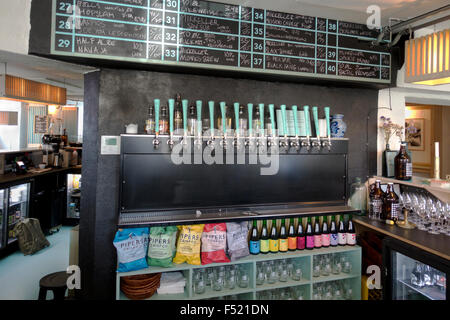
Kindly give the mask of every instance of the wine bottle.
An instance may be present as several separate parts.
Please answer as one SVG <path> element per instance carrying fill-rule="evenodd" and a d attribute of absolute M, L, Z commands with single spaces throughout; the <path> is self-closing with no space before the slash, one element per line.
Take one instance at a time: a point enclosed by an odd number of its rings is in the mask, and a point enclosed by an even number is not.
<path fill-rule="evenodd" d="M 297 236 L 295 231 L 294 220 L 292 217 L 290 220 L 288 235 L 288 247 L 289 251 L 295 251 L 297 248 Z"/>
<path fill-rule="evenodd" d="M 342 245 L 346 245 L 346 229 L 345 227 L 343 215 L 341 215 L 339 220 L 338 235 L 338 244 L 342 246 Z"/>
<path fill-rule="evenodd" d="M 260 244 L 258 230 L 257 226 L 257 222 L 255 219 L 253 222 L 253 226 L 251 232 L 251 236 L 249 246 L 249 250 L 251 254 L 256 255 L 260 253 Z"/>
<path fill-rule="evenodd" d="M 338 246 L 338 233 L 335 218 L 334 214 L 331 218 L 330 231 L 330 245 L 334 247 L 337 246 Z"/>
<path fill-rule="evenodd" d="M 273 218 L 272 223 L 271 232 L 269 242 L 269 246 L 270 252 L 275 253 L 277 253 L 279 250 L 279 245 L 277 229 L 276 224 L 276 220 L 274 219 Z"/>
<path fill-rule="evenodd" d="M 285 223 L 285 219 L 282 219 L 281 222 L 280 232 L 279 239 L 279 251 L 282 252 L 287 252 L 288 250 L 288 238 Z"/>
<path fill-rule="evenodd" d="M 269 251 L 269 235 L 267 227 L 267 223 L 266 220 L 264 220 L 261 232 L 260 243 L 260 252 L 263 254 L 267 254 Z"/>
<path fill-rule="evenodd" d="M 330 245 L 331 237 L 330 232 L 328 228 L 327 216 L 324 216 L 323 218 L 322 231 L 322 246 L 325 247 L 329 247 Z"/>
<path fill-rule="evenodd" d="M 315 217 L 314 234 L 314 247 L 317 248 L 321 248 L 322 246 L 322 230 L 321 232 L 319 217 Z"/>
<path fill-rule="evenodd" d="M 346 239 L 347 245 L 349 245 L 354 246 L 356 243 L 356 233 L 353 221 L 352 222 L 352 217 L 350 214 L 348 222 L 348 226 L 346 234 Z"/>
<path fill-rule="evenodd" d="M 308 217 L 308 219 L 306 227 L 306 249 L 310 250 L 314 249 L 314 235 L 312 226 L 311 221 L 311 217 Z"/>
<path fill-rule="evenodd" d="M 301 218 L 298 218 L 297 235 L 297 249 L 300 250 L 304 250 L 305 248 L 306 237 L 305 234 L 303 227 L 302 220 Z"/>

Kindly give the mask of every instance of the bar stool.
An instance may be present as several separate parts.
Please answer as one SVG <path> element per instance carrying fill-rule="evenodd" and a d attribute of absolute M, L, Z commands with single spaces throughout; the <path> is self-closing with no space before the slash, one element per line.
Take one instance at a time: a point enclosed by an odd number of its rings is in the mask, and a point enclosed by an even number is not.
<path fill-rule="evenodd" d="M 49 290 L 53 291 L 54 296 L 54 300 L 65 300 L 65 293 L 67 289 L 67 280 L 69 276 L 65 271 L 60 271 L 62 272 L 57 272 L 49 274 L 40 279 L 39 283 L 40 287 L 38 300 L 46 300 L 47 292 Z"/>

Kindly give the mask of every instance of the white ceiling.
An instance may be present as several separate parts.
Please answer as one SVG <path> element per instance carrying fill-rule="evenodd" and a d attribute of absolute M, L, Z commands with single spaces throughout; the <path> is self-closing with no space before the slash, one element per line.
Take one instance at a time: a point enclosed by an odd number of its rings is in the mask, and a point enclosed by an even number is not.
<path fill-rule="evenodd" d="M 328 18 L 332 18 L 352 22 L 365 23 L 368 16 L 366 12 L 368 6 L 373 5 L 378 5 L 381 10 L 381 22 L 382 26 L 388 25 L 389 18 L 397 18 L 405 20 L 431 11 L 449 4 L 449 0 L 280 0 L 276 1 L 272 0 L 216 0 L 220 2 L 245 5 L 252 7 L 307 15 Z"/>
<path fill-rule="evenodd" d="M 0 50 L 0 64 L 6 63 L 6 74 L 16 76 L 35 81 L 66 88 L 68 98 L 76 100 L 82 100 L 84 88 L 83 83 L 83 78 L 84 74 L 95 70 L 95 68 L 38 57 L 36 56 L 19 54 L 6 51 Z M 1 65 L 0 72 L 4 72 L 3 67 Z"/>

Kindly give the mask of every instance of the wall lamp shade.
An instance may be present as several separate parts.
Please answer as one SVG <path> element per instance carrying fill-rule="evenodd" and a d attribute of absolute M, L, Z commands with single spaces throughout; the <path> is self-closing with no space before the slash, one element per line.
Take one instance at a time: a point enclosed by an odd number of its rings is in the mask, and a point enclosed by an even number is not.
<path fill-rule="evenodd" d="M 405 59 L 406 67 L 405 82 L 410 83 L 429 85 L 450 84 L 450 29 L 440 31 L 418 38 L 406 41 L 405 48 Z"/>
<path fill-rule="evenodd" d="M 5 74 L 0 74 L 0 98 L 12 99 L 49 104 L 64 105 L 66 104 L 66 89 L 59 87 L 39 82 L 38 82 Z"/>

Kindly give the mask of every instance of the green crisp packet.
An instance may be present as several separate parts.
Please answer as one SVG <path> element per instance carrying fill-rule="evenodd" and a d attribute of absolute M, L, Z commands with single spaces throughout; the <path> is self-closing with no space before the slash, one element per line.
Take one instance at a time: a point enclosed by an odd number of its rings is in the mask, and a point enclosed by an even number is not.
<path fill-rule="evenodd" d="M 151 227 L 150 229 L 148 251 L 147 261 L 150 266 L 171 267 L 173 257 L 176 251 L 176 241 L 177 227 L 173 226 L 166 227 Z"/>

